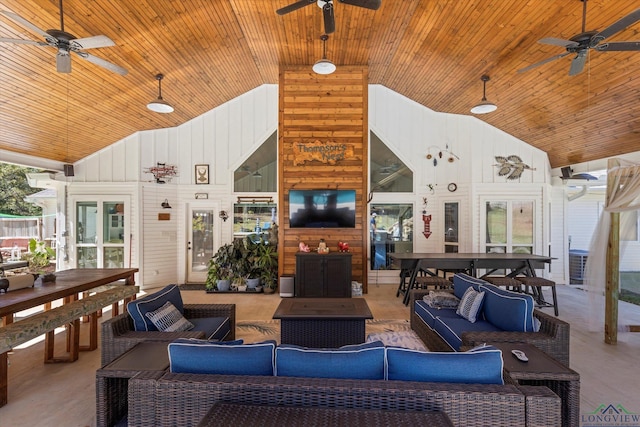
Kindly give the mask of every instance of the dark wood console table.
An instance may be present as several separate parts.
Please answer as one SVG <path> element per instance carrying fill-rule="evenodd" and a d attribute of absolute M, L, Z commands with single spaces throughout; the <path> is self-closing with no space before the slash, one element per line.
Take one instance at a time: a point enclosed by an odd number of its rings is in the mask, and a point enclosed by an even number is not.
<path fill-rule="evenodd" d="M 312 252 L 298 252 L 296 255 L 296 265 L 295 296 L 306 298 L 314 297 L 327 298 L 347 298 L 351 297 L 352 260 L 352 253 L 335 252 L 327 254 L 320 254 Z"/>

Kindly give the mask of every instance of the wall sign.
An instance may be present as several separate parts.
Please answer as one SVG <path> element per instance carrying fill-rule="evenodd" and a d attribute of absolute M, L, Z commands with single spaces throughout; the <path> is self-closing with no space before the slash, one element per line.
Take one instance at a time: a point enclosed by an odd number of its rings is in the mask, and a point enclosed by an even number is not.
<path fill-rule="evenodd" d="M 302 165 L 306 162 L 314 160 L 333 165 L 337 162 L 354 156 L 354 150 L 351 144 L 324 142 L 317 140 L 313 142 L 297 142 L 292 144 L 294 157 L 293 162 L 294 166 Z"/>

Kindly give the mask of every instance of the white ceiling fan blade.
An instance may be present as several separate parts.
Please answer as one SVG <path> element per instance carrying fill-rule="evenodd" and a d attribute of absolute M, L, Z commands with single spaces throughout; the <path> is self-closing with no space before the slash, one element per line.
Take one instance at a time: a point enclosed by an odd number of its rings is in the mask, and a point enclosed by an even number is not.
<path fill-rule="evenodd" d="M 45 38 L 52 37 L 48 33 L 16 14 L 8 11 L 0 11 L 2 13 L 19 23 L 23 26 L 30 29 L 34 32 L 39 34 Z"/>
<path fill-rule="evenodd" d="M 18 44 L 26 44 L 44 46 L 48 46 L 49 44 L 44 42 L 29 40 L 20 39 L 0 38 L 0 42 L 4 42 Z"/>
<path fill-rule="evenodd" d="M 97 36 L 87 37 L 78 39 L 70 40 L 70 45 L 72 49 L 82 50 L 112 46 L 116 45 L 110 38 L 104 35 L 99 35 Z"/>
<path fill-rule="evenodd" d="M 69 53 L 63 51 L 59 51 L 56 56 L 56 66 L 57 72 L 62 73 L 71 73 L 71 59 Z"/>
<path fill-rule="evenodd" d="M 547 37 L 539 40 L 538 43 L 546 44 L 564 47 L 577 46 L 578 44 L 579 43 L 569 40 L 551 37 Z"/>
<path fill-rule="evenodd" d="M 77 55 L 86 60 L 94 64 L 102 67 L 116 73 L 125 76 L 128 72 L 127 70 L 117 65 L 107 61 L 103 59 L 87 53 L 85 52 L 76 52 Z"/>

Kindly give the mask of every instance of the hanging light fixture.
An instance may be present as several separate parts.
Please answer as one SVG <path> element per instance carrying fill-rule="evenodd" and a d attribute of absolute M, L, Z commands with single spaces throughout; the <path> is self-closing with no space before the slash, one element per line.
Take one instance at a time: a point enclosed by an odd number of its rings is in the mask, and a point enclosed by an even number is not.
<path fill-rule="evenodd" d="M 262 178 L 262 176 L 258 169 L 258 164 L 256 161 L 256 167 L 254 173 L 252 174 L 253 178 L 257 178 L 258 179 Z"/>
<path fill-rule="evenodd" d="M 164 77 L 163 74 L 156 74 L 156 80 L 158 80 L 159 91 L 158 94 L 158 98 L 147 104 L 147 108 L 152 111 L 159 113 L 170 113 L 174 111 L 174 108 L 167 102 L 162 98 L 161 82 Z"/>
<path fill-rule="evenodd" d="M 318 74 L 327 75 L 332 73 L 336 71 L 336 66 L 330 60 L 326 59 L 326 42 L 329 36 L 327 34 L 323 34 L 320 38 L 323 42 L 323 55 L 322 59 L 317 61 L 312 68 L 314 72 Z"/>
<path fill-rule="evenodd" d="M 494 111 L 498 108 L 494 103 L 487 101 L 486 96 L 486 82 L 490 80 L 490 78 L 488 75 L 484 75 L 480 78 L 483 82 L 483 97 L 480 103 L 474 106 L 470 111 L 474 114 L 484 114 L 489 113 Z"/>

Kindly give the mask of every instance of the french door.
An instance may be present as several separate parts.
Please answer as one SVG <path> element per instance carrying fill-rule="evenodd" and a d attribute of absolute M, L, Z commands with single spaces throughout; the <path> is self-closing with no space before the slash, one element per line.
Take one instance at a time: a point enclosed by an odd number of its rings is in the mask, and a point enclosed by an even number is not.
<path fill-rule="evenodd" d="M 93 197 L 89 199 L 75 198 L 73 202 L 74 209 L 72 220 L 72 265 L 78 268 L 124 268 L 130 266 L 130 223 L 128 211 L 130 206 L 129 197 L 117 196 L 103 196 L 99 198 Z"/>
<path fill-rule="evenodd" d="M 187 281 L 189 283 L 204 283 L 206 280 L 209 261 L 217 249 L 220 245 L 218 227 L 216 222 L 219 221 L 217 213 L 218 211 L 217 206 L 210 204 L 189 204 L 187 208 Z"/>

